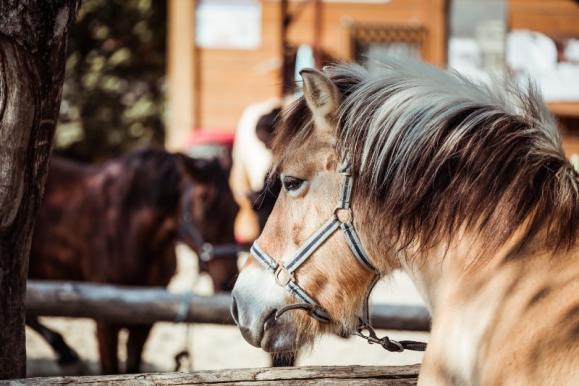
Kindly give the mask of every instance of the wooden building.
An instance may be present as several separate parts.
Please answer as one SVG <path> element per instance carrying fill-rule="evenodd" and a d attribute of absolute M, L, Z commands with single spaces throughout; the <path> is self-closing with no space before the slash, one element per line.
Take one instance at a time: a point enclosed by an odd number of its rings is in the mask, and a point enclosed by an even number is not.
<path fill-rule="evenodd" d="M 508 0 L 508 30 L 522 29 L 540 32 L 557 41 L 572 38 L 579 39 L 579 1 L 573 0 Z M 579 101 L 554 102 L 548 104 L 550 108 L 560 121 L 563 134 L 563 145 L 567 154 L 579 154 Z"/>
<path fill-rule="evenodd" d="M 169 52 L 168 84 L 169 100 L 167 146 L 172 149 L 182 148 L 193 130 L 198 129 L 232 132 L 236 126 L 242 111 L 249 104 L 281 95 L 287 75 L 283 68 L 289 53 L 301 44 L 310 44 L 318 54 L 336 60 L 348 60 L 359 59 L 371 45 L 401 43 L 414 48 L 420 58 L 440 66 L 446 65 L 447 25 L 448 8 L 452 2 L 447 0 L 238 0 L 234 2 L 223 0 L 169 0 L 168 26 Z M 505 0 L 507 8 L 507 30 L 528 29 L 544 33 L 553 39 L 579 37 L 579 2 L 572 0 Z M 201 20 L 195 12 L 204 12 L 204 7 L 234 3 L 252 10 L 254 19 L 245 21 L 254 25 L 257 42 L 250 42 L 250 47 L 224 47 L 196 44 L 195 32 L 203 32 L 203 27 L 195 24 Z M 565 137 L 564 145 L 568 153 L 579 153 L 579 101 L 550 103 L 550 107 L 562 123 Z M 215 23 L 236 23 L 247 16 L 240 16 L 237 21 L 234 14 L 230 19 L 216 19 Z"/>
<path fill-rule="evenodd" d="M 169 94 L 168 147 L 179 148 L 192 129 L 198 128 L 230 131 L 234 130 L 243 109 L 249 104 L 281 95 L 283 79 L 283 52 L 304 43 L 316 47 L 327 56 L 337 60 L 347 60 L 355 58 L 362 46 L 373 43 L 401 41 L 415 46 L 422 59 L 443 66 L 446 62 L 446 0 L 369 0 L 365 1 L 323 0 L 247 0 L 248 4 L 258 5 L 260 14 L 260 41 L 257 47 L 249 49 L 231 49 L 195 46 L 194 42 L 196 2 L 198 11 L 204 1 L 186 0 L 169 0 Z M 282 19 L 292 18 L 284 34 Z M 284 3 L 288 7 L 284 16 Z"/>

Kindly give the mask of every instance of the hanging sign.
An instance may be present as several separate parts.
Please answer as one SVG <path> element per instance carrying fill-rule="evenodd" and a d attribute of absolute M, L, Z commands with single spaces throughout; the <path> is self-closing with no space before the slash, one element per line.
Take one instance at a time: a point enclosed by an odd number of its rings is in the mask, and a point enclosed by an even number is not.
<path fill-rule="evenodd" d="M 261 43 L 261 5 L 259 0 L 199 0 L 196 11 L 196 45 L 203 48 L 234 49 L 258 49 Z"/>

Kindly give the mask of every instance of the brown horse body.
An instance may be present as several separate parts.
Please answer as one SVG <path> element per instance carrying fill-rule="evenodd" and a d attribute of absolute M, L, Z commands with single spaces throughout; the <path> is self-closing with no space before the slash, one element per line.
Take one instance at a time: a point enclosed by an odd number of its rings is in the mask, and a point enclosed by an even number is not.
<path fill-rule="evenodd" d="M 198 233 L 203 241 L 215 244 L 230 244 L 234 242 L 233 228 L 236 206 L 227 184 L 227 174 L 217 161 L 197 160 L 155 149 L 143 149 L 99 166 L 85 166 L 57 158 L 52 160 L 47 180 L 44 201 L 38 216 L 31 249 L 29 277 L 33 279 L 86 281 L 122 285 L 149 286 L 166 286 L 176 270 L 175 244 L 181 239 L 198 252 L 201 247 L 191 236 L 191 229 Z M 119 371 L 117 352 L 119 329 L 125 327 L 129 330 L 126 371 L 137 372 L 140 367 L 142 350 L 152 325 L 134 324 L 123 326 L 97 320 L 97 336 L 103 373 L 115 373 Z M 201 265 L 214 279 L 214 291 L 228 291 L 237 273 L 236 255 L 217 256 Z M 37 320 L 28 320 L 34 329 L 38 329 Z"/>

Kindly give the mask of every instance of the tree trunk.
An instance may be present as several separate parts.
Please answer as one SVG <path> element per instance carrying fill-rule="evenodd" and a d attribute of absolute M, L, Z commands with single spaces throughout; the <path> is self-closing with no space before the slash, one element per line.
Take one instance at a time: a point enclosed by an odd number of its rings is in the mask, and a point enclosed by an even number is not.
<path fill-rule="evenodd" d="M 79 0 L 0 0 L 0 380 L 25 376 L 24 300 L 30 243 L 35 217 L 42 195 L 55 126 L 60 104 L 65 62 L 67 31 L 78 10 Z"/>

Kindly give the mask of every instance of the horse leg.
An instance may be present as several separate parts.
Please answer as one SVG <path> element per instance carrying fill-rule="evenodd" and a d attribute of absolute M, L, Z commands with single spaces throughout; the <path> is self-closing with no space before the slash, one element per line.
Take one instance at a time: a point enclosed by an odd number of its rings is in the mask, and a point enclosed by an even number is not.
<path fill-rule="evenodd" d="M 101 369 L 102 374 L 119 374 L 118 349 L 118 337 L 120 329 L 120 326 L 102 321 L 97 321 L 97 340 L 98 340 Z"/>
<path fill-rule="evenodd" d="M 296 352 L 290 352 L 292 353 L 271 354 L 272 363 L 272 367 L 293 367 L 295 364 L 295 362 L 297 354 Z"/>
<path fill-rule="evenodd" d="M 133 325 L 128 328 L 129 334 L 127 344 L 127 352 L 126 373 L 139 373 L 142 361 L 142 355 L 143 349 L 153 324 L 144 324 L 142 325 Z"/>
<path fill-rule="evenodd" d="M 58 333 L 41 324 L 37 317 L 26 317 L 26 324 L 43 337 L 57 355 L 59 360 L 57 362 L 59 366 L 69 366 L 76 365 L 80 362 L 80 358 L 74 349 L 68 346 L 61 334 Z"/>

